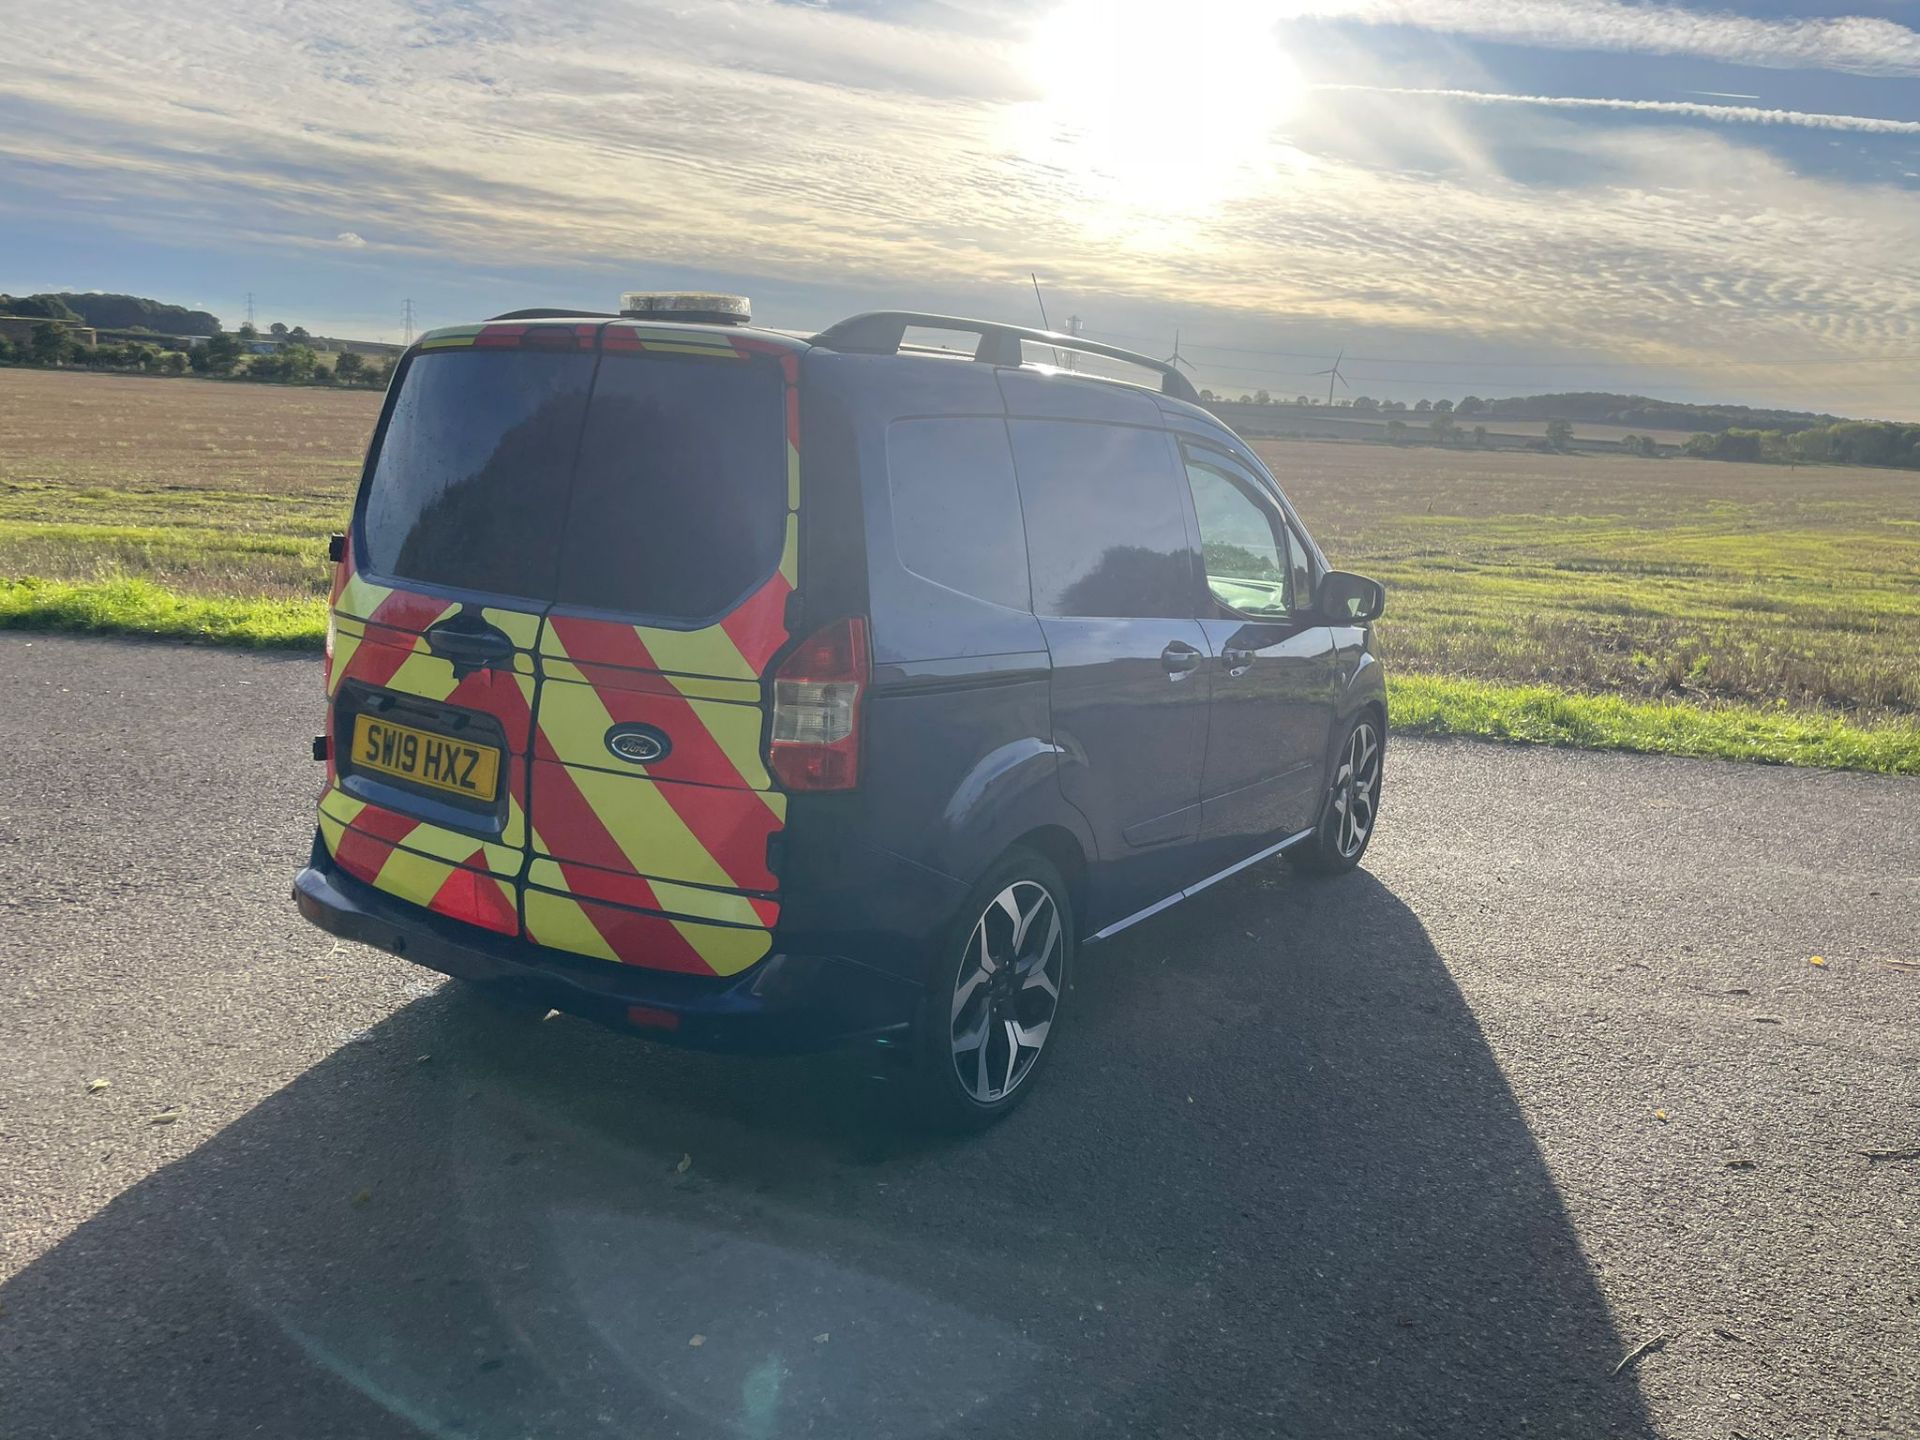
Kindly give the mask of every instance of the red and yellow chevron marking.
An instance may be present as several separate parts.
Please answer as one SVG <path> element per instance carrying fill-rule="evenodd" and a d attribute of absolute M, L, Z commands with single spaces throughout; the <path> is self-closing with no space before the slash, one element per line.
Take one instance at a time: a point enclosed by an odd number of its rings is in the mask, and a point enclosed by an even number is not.
<path fill-rule="evenodd" d="M 529 886 L 525 893 L 527 938 L 548 947 L 644 967 L 700 975 L 733 975 L 750 967 L 770 952 L 772 936 L 768 930 L 701 924 L 554 893 Z"/>
<path fill-rule="evenodd" d="M 756 338 L 617 324 L 574 327 L 605 349 L 725 358 L 775 357 L 784 376 L 788 512 L 780 566 L 757 591 L 718 624 L 692 632 L 487 607 L 483 616 L 515 641 L 514 672 L 484 671 L 461 678 L 428 650 L 421 633 L 458 609 L 440 598 L 368 581 L 346 562 L 333 595 L 335 642 L 329 694 L 347 679 L 485 713 L 500 720 L 508 740 L 509 819 L 499 842 L 490 843 L 355 800 L 331 786 L 319 806 L 323 840 L 344 869 L 403 899 L 506 933 L 517 932 L 516 887 L 528 939 L 545 946 L 616 962 L 695 974 L 738 974 L 769 953 L 779 906 L 768 864 L 768 840 L 785 825 L 786 796 L 772 787 L 762 754 L 763 675 L 787 637 L 786 602 L 798 580 L 799 432 L 798 357 L 790 348 Z M 608 728 L 629 721 L 657 726 L 674 741 L 668 756 L 642 769 L 614 759 L 604 747 Z M 419 343 L 422 350 L 517 345 L 526 326 L 486 325 L 432 332 Z M 515 884 L 530 850 L 527 884 Z"/>
<path fill-rule="evenodd" d="M 343 811 L 363 823 L 376 808 L 334 793 L 322 806 L 318 822 L 327 848 L 344 871 L 389 894 L 437 913 L 503 934 L 519 934 L 514 882 L 480 867 L 490 859 L 484 848 L 467 839 L 469 854 L 464 863 L 427 855 L 384 839 L 362 823 L 346 824 L 339 817 Z M 376 812 L 393 822 L 404 818 Z"/>

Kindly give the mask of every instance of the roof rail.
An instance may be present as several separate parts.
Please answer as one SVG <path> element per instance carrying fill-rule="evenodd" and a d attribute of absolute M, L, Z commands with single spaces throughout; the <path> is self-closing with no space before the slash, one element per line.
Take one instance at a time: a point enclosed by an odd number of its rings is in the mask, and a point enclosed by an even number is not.
<path fill-rule="evenodd" d="M 490 317 L 487 323 L 560 319 L 567 318 L 599 318 L 616 319 L 621 317 L 610 313 L 575 309 L 534 308 L 513 311 Z"/>
<path fill-rule="evenodd" d="M 811 339 L 811 345 L 847 353 L 897 354 L 903 347 L 904 332 L 910 327 L 958 332 L 979 337 L 973 359 L 990 364 L 1017 367 L 1024 363 L 1023 346 L 1029 342 L 1057 350 L 1096 355 L 1151 370 L 1160 376 L 1160 391 L 1167 396 L 1197 403 L 1199 398 L 1190 381 L 1170 362 L 1076 336 L 1000 323 L 909 311 L 878 311 L 859 314 L 838 322 Z"/>

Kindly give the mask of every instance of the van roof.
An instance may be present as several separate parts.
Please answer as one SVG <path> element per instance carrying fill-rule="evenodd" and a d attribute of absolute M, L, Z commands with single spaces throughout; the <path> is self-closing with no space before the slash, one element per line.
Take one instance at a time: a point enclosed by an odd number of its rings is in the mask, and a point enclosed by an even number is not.
<path fill-rule="evenodd" d="M 1095 355 L 1148 370 L 1159 377 L 1158 391 L 1164 398 L 1197 406 L 1200 397 L 1175 363 L 1078 336 L 991 321 L 911 311 L 873 311 L 847 317 L 808 339 L 761 327 L 704 322 L 644 319 L 609 313 L 536 308 L 509 312 L 477 324 L 445 327 L 426 332 L 414 342 L 414 349 L 437 350 L 513 342 L 530 326 L 601 325 L 654 333 L 677 333 L 710 345 L 727 337 L 751 339 L 759 345 L 797 354 L 813 348 L 856 354 L 967 356 L 961 351 L 930 350 L 905 341 L 908 329 L 955 333 L 975 338 L 972 360 L 1009 368 L 1044 368 L 1026 364 L 1022 348 L 1029 344 L 1053 350 Z M 1075 379 L 1139 389 L 1127 381 L 1076 372 Z"/>
<path fill-rule="evenodd" d="M 766 346 L 798 353 L 810 348 L 807 340 L 760 327 L 707 324 L 685 321 L 635 319 L 614 314 L 556 309 L 534 309 L 510 312 L 479 323 L 442 327 L 422 333 L 414 342 L 414 349 L 437 350 L 469 347 L 516 338 L 530 326 L 605 326 L 663 334 L 683 334 L 708 343 L 727 338 L 747 338 Z"/>

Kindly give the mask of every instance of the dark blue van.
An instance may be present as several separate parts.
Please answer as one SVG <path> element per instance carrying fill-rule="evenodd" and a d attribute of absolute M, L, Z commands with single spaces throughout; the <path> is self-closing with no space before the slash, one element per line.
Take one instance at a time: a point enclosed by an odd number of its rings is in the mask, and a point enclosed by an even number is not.
<path fill-rule="evenodd" d="M 338 538 L 327 653 L 326 782 L 311 859 L 293 887 L 300 910 L 320 927 L 472 982 L 497 997 L 704 1048 L 787 1050 L 866 1041 L 904 1055 L 933 1115 L 962 1125 L 996 1118 L 1027 1094 L 1071 1009 L 1069 983 L 1078 952 L 1272 855 L 1319 874 L 1357 865 L 1377 822 L 1386 700 L 1370 631 L 1384 600 L 1379 584 L 1329 567 L 1270 474 L 1170 365 L 1075 337 L 915 312 L 861 314 L 805 341 L 746 325 L 743 303 L 632 296 L 619 316 L 532 311 L 425 335 L 400 363 L 370 450 L 349 533 Z M 1147 370 L 1154 389 L 1035 363 L 1073 354 Z"/>

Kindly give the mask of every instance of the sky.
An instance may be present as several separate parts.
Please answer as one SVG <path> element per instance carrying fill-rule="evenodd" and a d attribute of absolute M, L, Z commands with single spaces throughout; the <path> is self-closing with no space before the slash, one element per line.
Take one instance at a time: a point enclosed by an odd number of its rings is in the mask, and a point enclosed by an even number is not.
<path fill-rule="evenodd" d="M 805 332 L 864 308 L 912 308 L 1062 326 L 1162 356 L 1178 342 L 1201 384 L 1224 392 L 1323 393 L 1336 355 L 1350 394 L 1405 399 L 1596 389 L 1920 419 L 1920 30 L 1912 0 L 1819 13 L 1772 0 L 1727 9 L 1620 0 L 812 0 L 90 0 L 82 7 L 0 0 L 11 63 L 0 68 L 0 291 L 116 289 L 210 309 L 231 327 L 247 313 L 324 333 L 399 341 L 408 299 L 422 328 L 539 304 L 611 309 L 625 288 L 713 288 L 750 294 L 759 323 Z"/>

